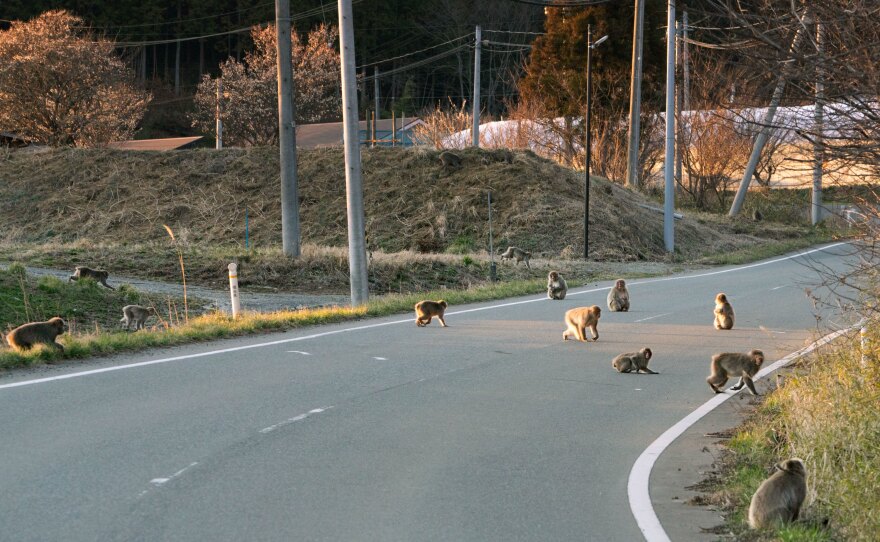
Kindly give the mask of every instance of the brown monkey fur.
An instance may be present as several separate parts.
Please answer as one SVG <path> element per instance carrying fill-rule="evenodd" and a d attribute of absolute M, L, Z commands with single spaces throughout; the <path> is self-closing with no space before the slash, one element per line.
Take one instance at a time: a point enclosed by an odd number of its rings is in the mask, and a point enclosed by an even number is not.
<path fill-rule="evenodd" d="M 776 465 L 777 471 L 761 483 L 751 500 L 748 515 L 748 522 L 751 528 L 758 529 L 781 523 L 785 523 L 797 520 L 801 507 L 805 500 L 807 491 L 806 478 L 807 473 L 803 460 L 795 457 L 781 462 Z"/>
<path fill-rule="evenodd" d="M 517 247 L 509 246 L 505 252 L 500 255 L 501 260 L 510 259 L 514 260 L 516 266 L 520 261 L 524 261 L 529 269 L 530 267 L 529 261 L 532 253 L 521 249 Z"/>
<path fill-rule="evenodd" d="M 123 308 L 123 317 L 120 321 L 124 326 L 126 330 L 130 330 L 131 323 L 134 323 L 136 330 L 142 329 L 150 315 L 157 315 L 157 310 L 153 307 L 146 307 L 138 305 L 128 305 Z"/>
<path fill-rule="evenodd" d="M 601 314 L 601 310 L 599 306 L 594 305 L 589 307 L 582 307 L 571 309 L 565 313 L 565 321 L 567 328 L 563 334 L 563 340 L 568 340 L 570 335 L 583 342 L 587 342 L 586 333 L 586 328 L 589 327 L 591 331 L 593 341 L 597 341 L 599 337 L 597 326 Z"/>
<path fill-rule="evenodd" d="M 567 293 L 567 285 L 563 277 L 556 271 L 550 271 L 548 275 L 547 294 L 549 299 L 560 300 L 564 300 Z"/>
<path fill-rule="evenodd" d="M 439 158 L 441 165 L 445 169 L 456 169 L 462 167 L 462 158 L 458 155 L 454 153 L 448 151 L 444 151 L 440 153 Z"/>
<path fill-rule="evenodd" d="M 37 344 L 47 344 L 62 352 L 64 351 L 63 346 L 55 342 L 56 337 L 64 333 L 66 324 L 62 318 L 58 317 L 54 317 L 47 321 L 43 322 L 35 322 L 24 324 L 14 329 L 7 334 L 6 339 L 9 346 L 16 350 L 27 350 Z"/>
<path fill-rule="evenodd" d="M 734 312 L 730 303 L 724 293 L 717 293 L 715 300 L 715 306 L 714 313 L 715 317 L 714 322 L 714 327 L 718 330 L 729 330 L 733 328 L 734 324 Z"/>
<path fill-rule="evenodd" d="M 627 312 L 630 307 L 629 293 L 626 287 L 626 282 L 622 279 L 618 279 L 615 284 L 615 285 L 609 292 L 607 299 L 608 308 L 612 311 L 616 311 Z"/>
<path fill-rule="evenodd" d="M 424 327 L 431 323 L 432 317 L 436 316 L 443 327 L 448 327 L 444 319 L 444 315 L 445 309 L 449 306 L 445 300 L 432 301 L 428 299 L 415 304 L 416 320 L 416 325 L 420 327 Z"/>
<path fill-rule="evenodd" d="M 618 355 L 612 362 L 612 366 L 620 373 L 640 372 L 644 372 L 648 374 L 660 374 L 647 368 L 647 365 L 652 356 L 652 352 L 650 348 L 643 348 L 637 352 L 626 353 Z"/>
<path fill-rule="evenodd" d="M 116 290 L 106 282 L 109 276 L 108 272 L 104 270 L 98 270 L 83 266 L 77 266 L 74 273 L 69 278 L 69 282 L 78 280 L 82 278 L 90 278 L 100 283 L 104 286 L 112 290 Z"/>
<path fill-rule="evenodd" d="M 740 377 L 739 383 L 729 389 L 736 391 L 747 385 L 752 395 L 759 395 L 755 388 L 752 378 L 760 369 L 765 357 L 761 350 L 754 349 L 747 353 L 720 353 L 713 356 L 711 362 L 711 375 L 706 379 L 710 387 L 715 393 L 723 393 L 722 388 L 730 377 Z"/>

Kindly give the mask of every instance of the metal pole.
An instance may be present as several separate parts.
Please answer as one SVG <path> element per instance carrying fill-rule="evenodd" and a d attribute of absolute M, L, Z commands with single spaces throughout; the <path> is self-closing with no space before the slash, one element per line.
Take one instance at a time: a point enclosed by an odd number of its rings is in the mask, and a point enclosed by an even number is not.
<path fill-rule="evenodd" d="M 667 29 L 667 62 L 666 85 L 666 107 L 665 118 L 666 122 L 665 161 L 664 165 L 665 179 L 664 204 L 664 238 L 666 252 L 674 253 L 674 182 L 673 176 L 674 162 L 675 128 L 674 100 L 675 96 L 675 83 L 674 79 L 675 69 L 675 0 L 668 0 Z"/>
<path fill-rule="evenodd" d="M 216 99 L 215 122 L 216 141 L 215 145 L 216 149 L 222 149 L 223 147 L 221 110 L 222 88 L 222 79 L 218 76 L 216 84 Z"/>
<path fill-rule="evenodd" d="M 248 209 L 246 206 L 245 211 L 245 245 L 247 251 L 249 248 L 249 222 Z"/>
<path fill-rule="evenodd" d="M 642 54 L 644 15 L 644 8 L 645 0 L 635 0 L 635 6 L 632 62 L 629 131 L 629 137 L 627 155 L 626 185 L 631 188 L 638 188 L 640 183 L 638 176 L 639 166 L 640 108 L 641 96 Z"/>
<path fill-rule="evenodd" d="M 472 107 L 473 111 L 472 138 L 472 146 L 476 147 L 480 147 L 479 132 L 480 100 L 480 75 L 481 53 L 481 27 L 477 24 L 476 29 L 474 66 L 473 93 L 473 100 Z"/>
<path fill-rule="evenodd" d="M 380 95 L 379 74 L 379 70 L 378 66 L 374 66 L 374 107 L 375 111 L 374 124 L 374 135 L 373 137 L 374 141 L 373 146 L 376 146 L 376 141 L 378 138 L 378 121 L 380 118 Z"/>
<path fill-rule="evenodd" d="M 392 108 L 392 144 L 391 142 L 392 148 L 396 146 L 397 133 L 396 120 L 396 113 Z"/>
<path fill-rule="evenodd" d="M 683 11 L 682 18 L 682 23 L 684 40 L 682 46 L 683 76 L 684 81 L 682 95 L 683 93 L 683 107 L 685 111 L 690 111 L 690 103 L 689 84 L 690 80 L 689 63 L 688 40 L 688 15 L 687 11 Z"/>
<path fill-rule="evenodd" d="M 494 259 L 493 234 L 492 225 L 492 194 L 490 190 L 487 195 L 489 214 L 489 243 L 490 265 L 490 280 L 494 283 L 497 279 L 497 268 Z"/>
<path fill-rule="evenodd" d="M 786 63 L 782 69 L 775 88 L 767 111 L 761 124 L 761 129 L 755 141 L 749 161 L 729 213 L 730 218 L 736 216 L 741 210 L 750 183 L 756 169 L 762 151 L 772 129 L 772 123 L 786 84 L 790 63 Z M 790 47 L 790 55 L 796 51 L 804 34 L 802 25 L 799 25 Z"/>
<path fill-rule="evenodd" d="M 822 187 L 824 156 L 823 140 L 824 122 L 824 41 L 824 25 L 817 19 L 816 26 L 816 38 L 817 58 L 815 92 L 814 119 L 814 163 L 812 197 L 812 211 L 811 216 L 813 226 L 817 225 L 822 219 Z"/>
<path fill-rule="evenodd" d="M 292 62 L 291 28 L 289 6 L 289 0 L 276 0 L 277 73 L 278 88 L 279 130 L 282 232 L 282 246 L 284 255 L 297 258 L 300 254 L 300 237 L 299 206 L 297 190 L 297 160 L 296 156 L 294 86 Z"/>
<path fill-rule="evenodd" d="M 359 138 L 356 68 L 351 0 L 338 0 L 338 11 L 340 35 L 340 46 L 343 113 L 348 232 L 351 302 L 353 307 L 364 305 L 368 299 L 368 282 L 365 247 L 365 226 Z"/>
<path fill-rule="evenodd" d="M 585 185 L 584 208 L 584 259 L 588 259 L 589 231 L 589 212 L 590 190 L 591 143 L 591 58 L 592 48 L 591 25 L 588 25 L 587 44 L 587 74 L 585 126 L 586 137 L 585 152 Z"/>

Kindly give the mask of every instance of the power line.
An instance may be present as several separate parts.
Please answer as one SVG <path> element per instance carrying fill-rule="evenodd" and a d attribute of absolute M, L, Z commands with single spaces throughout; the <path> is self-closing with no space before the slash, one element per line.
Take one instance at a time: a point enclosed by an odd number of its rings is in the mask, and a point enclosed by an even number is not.
<path fill-rule="evenodd" d="M 116 30 L 130 28 L 139 28 L 157 26 L 171 25 L 216 18 L 231 15 L 239 14 L 269 6 L 274 5 L 273 1 L 264 3 L 233 11 L 186 19 L 174 20 L 167 20 L 162 22 L 127 25 L 102 26 L 101 28 L 105 30 Z M 81 29 L 90 27 L 76 27 Z"/>
<path fill-rule="evenodd" d="M 472 31 L 471 33 L 451 39 L 445 42 L 427 47 L 423 49 L 395 57 L 360 65 L 355 68 L 359 70 L 366 67 L 387 63 L 392 61 L 411 56 L 446 45 L 469 38 L 474 34 Z"/>

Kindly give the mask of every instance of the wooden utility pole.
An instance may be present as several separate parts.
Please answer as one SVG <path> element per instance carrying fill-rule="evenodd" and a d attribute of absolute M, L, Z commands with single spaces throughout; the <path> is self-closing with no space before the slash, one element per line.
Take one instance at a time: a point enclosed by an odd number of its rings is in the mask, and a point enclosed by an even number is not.
<path fill-rule="evenodd" d="M 300 257 L 300 236 L 299 207 L 297 185 L 297 162 L 296 153 L 294 87 L 292 62 L 291 26 L 290 19 L 289 0 L 276 0 L 277 73 L 278 89 L 280 167 L 281 189 L 282 247 L 284 255 L 290 257 Z"/>
<path fill-rule="evenodd" d="M 629 129 L 627 156 L 626 187 L 638 188 L 640 183 L 638 176 L 639 170 L 639 144 L 641 89 L 643 29 L 644 23 L 644 5 L 646 0 L 635 0 L 635 8 L 633 40 Z"/>

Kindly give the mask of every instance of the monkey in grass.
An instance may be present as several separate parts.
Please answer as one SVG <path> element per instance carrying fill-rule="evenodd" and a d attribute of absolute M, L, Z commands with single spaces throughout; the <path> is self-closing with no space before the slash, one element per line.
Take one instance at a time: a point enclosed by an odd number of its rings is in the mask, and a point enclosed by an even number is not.
<path fill-rule="evenodd" d="M 131 323 L 133 323 L 136 331 L 143 328 L 147 319 L 152 315 L 158 316 L 156 309 L 153 307 L 146 307 L 138 305 L 128 305 L 123 308 L 123 318 L 119 321 L 122 323 L 126 330 L 130 330 Z"/>
<path fill-rule="evenodd" d="M 415 306 L 416 322 L 417 327 L 424 327 L 429 324 L 435 315 L 443 327 L 448 327 L 444 319 L 444 313 L 449 304 L 444 300 L 433 301 L 429 300 L 419 301 Z"/>
<path fill-rule="evenodd" d="M 720 353 L 713 356 L 710 364 L 711 374 L 706 380 L 710 387 L 715 393 L 723 393 L 723 387 L 730 377 L 740 377 L 739 383 L 729 389 L 737 391 L 746 385 L 754 396 L 759 395 L 755 388 L 752 378 L 760 369 L 764 361 L 764 353 L 760 350 L 755 349 L 745 353 Z"/>
<path fill-rule="evenodd" d="M 565 342 L 571 336 L 582 342 L 587 342 L 586 332 L 586 328 L 590 328 L 593 341 L 597 341 L 599 337 L 597 326 L 601 313 L 600 307 L 595 305 L 588 307 L 581 307 L 572 309 L 566 312 L 564 318 L 567 328 L 562 335 Z"/>
<path fill-rule="evenodd" d="M 517 266 L 520 261 L 524 261 L 529 269 L 530 267 L 529 261 L 532 254 L 529 252 L 516 247 L 510 246 L 512 247 L 508 247 L 506 251 L 499 256 L 503 262 L 506 259 L 514 260 Z"/>
<path fill-rule="evenodd" d="M 652 356 L 652 350 L 646 347 L 636 352 L 626 353 L 618 355 L 612 362 L 612 367 L 621 373 L 628 373 L 633 372 L 637 373 L 642 372 L 649 374 L 660 374 L 647 368 L 647 365 Z"/>
<path fill-rule="evenodd" d="M 793 458 L 781 462 L 776 465 L 776 472 L 763 481 L 751 499 L 748 514 L 748 523 L 751 528 L 758 529 L 795 521 L 805 500 L 807 492 L 806 478 L 807 474 L 804 461 L 798 458 Z"/>
<path fill-rule="evenodd" d="M 108 272 L 104 270 L 98 270 L 83 266 L 77 266 L 73 274 L 69 276 L 68 282 L 75 281 L 84 278 L 90 278 L 110 289 L 114 290 L 116 289 L 106 283 L 109 276 Z"/>
<path fill-rule="evenodd" d="M 556 271 L 551 271 L 548 275 L 547 294 L 549 299 L 558 300 L 564 300 L 567 293 L 567 285 L 565 279 Z"/>
<path fill-rule="evenodd" d="M 54 317 L 47 321 L 43 322 L 34 322 L 24 324 L 14 329 L 7 334 L 6 339 L 9 346 L 18 351 L 28 350 L 37 344 L 46 344 L 51 346 L 60 352 L 64 352 L 63 346 L 54 341 L 60 335 L 64 333 L 66 325 L 65 321 L 59 317 Z"/>

